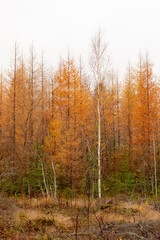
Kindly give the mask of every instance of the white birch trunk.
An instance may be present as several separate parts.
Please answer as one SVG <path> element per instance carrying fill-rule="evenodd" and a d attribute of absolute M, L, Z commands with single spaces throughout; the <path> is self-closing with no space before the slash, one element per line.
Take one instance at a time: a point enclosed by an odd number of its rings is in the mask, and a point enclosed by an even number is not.
<path fill-rule="evenodd" d="M 97 105 L 98 123 L 98 197 L 100 200 L 101 196 L 101 122 L 100 103 L 100 86 L 101 81 L 105 79 L 107 62 L 106 61 L 106 48 L 107 48 L 106 44 L 103 40 L 103 36 L 100 29 L 95 37 L 92 41 L 92 52 L 90 61 L 92 69 L 97 85 L 97 90 L 98 100 Z"/>

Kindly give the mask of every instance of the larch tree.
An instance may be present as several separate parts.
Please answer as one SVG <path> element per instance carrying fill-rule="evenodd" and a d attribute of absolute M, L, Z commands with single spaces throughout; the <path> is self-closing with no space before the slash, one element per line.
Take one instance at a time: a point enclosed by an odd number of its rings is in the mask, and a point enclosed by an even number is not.
<path fill-rule="evenodd" d="M 12 154 L 13 172 L 14 170 L 15 162 L 16 146 L 16 99 L 17 83 L 17 45 L 15 42 L 14 55 L 14 70 L 12 83 L 13 85 L 13 97 L 12 95 L 13 102 L 12 115 L 13 113 L 12 120 Z"/>
<path fill-rule="evenodd" d="M 146 196 L 147 182 L 147 178 L 150 179 L 150 182 L 152 185 L 152 191 L 153 189 L 153 185 L 152 183 L 153 179 L 153 146 L 152 142 L 153 140 L 153 136 L 155 132 L 155 126 L 157 126 L 158 120 L 157 110 L 156 104 L 157 106 L 157 99 L 156 95 L 157 95 L 158 88 L 154 81 L 153 71 L 152 69 L 152 65 L 149 60 L 148 55 L 144 58 L 140 57 L 138 68 L 134 72 L 134 76 L 136 85 L 136 93 L 135 97 L 136 105 L 134 113 L 134 124 L 133 129 L 134 127 L 133 138 L 134 144 L 137 156 L 137 159 L 142 159 L 142 164 L 137 160 L 138 165 L 143 169 L 144 179 L 144 193 Z M 152 168 L 152 171 L 149 169 Z"/>
<path fill-rule="evenodd" d="M 121 140 L 120 131 L 120 87 L 118 73 L 117 71 L 116 78 L 116 113 L 117 111 L 116 115 L 117 117 L 116 122 L 116 126 L 117 130 L 116 128 L 117 132 L 116 130 L 117 134 L 117 148 L 119 151 L 120 147 Z"/>
<path fill-rule="evenodd" d="M 19 54 L 18 50 L 17 43 L 15 43 L 14 50 L 13 60 L 11 69 L 8 72 L 8 84 L 7 88 L 8 92 L 7 93 L 6 104 L 6 108 L 8 112 L 5 115 L 5 121 L 6 133 L 8 137 L 8 142 L 7 140 L 8 146 L 8 156 L 10 168 L 10 178 L 11 196 L 13 193 L 13 186 L 14 178 L 16 171 L 16 144 L 17 138 L 16 140 L 17 128 L 17 80 L 17 68 L 19 64 Z"/>
<path fill-rule="evenodd" d="M 153 150 L 151 154 L 151 158 L 153 158 L 153 166 L 154 164 L 153 171 L 153 175 L 154 177 L 152 190 L 155 195 L 157 196 L 158 192 L 158 175 L 157 164 L 158 166 L 157 160 L 158 150 L 157 152 L 159 141 L 159 130 L 160 128 L 159 123 L 160 111 L 159 113 L 160 103 L 160 87 L 158 81 L 157 82 L 155 75 L 154 78 L 154 87 L 152 91 L 153 97 L 154 95 L 154 100 L 152 104 L 152 124 L 153 122 L 152 131 L 151 139 Z"/>
<path fill-rule="evenodd" d="M 45 80 L 44 65 L 44 56 L 42 51 L 41 66 L 40 64 L 41 80 L 41 122 L 42 134 L 41 132 L 42 140 L 42 145 L 44 145 L 45 135 L 45 130 L 46 126 L 45 128 L 46 123 L 45 114 Z"/>
<path fill-rule="evenodd" d="M 29 115 L 28 108 L 28 79 L 25 65 L 23 60 L 23 56 L 22 55 L 17 66 L 17 82 L 16 87 L 17 85 L 16 96 L 16 130 L 17 128 L 16 135 L 16 150 L 17 148 L 16 157 L 16 163 L 17 171 L 16 171 L 20 177 L 21 189 L 21 197 L 23 198 L 24 191 L 23 180 L 27 171 L 29 163 L 28 139 L 28 135 L 29 131 L 28 126 Z"/>
<path fill-rule="evenodd" d="M 46 148 L 52 164 L 55 170 L 57 169 L 59 175 L 64 183 L 73 190 L 79 188 L 79 181 L 84 173 L 83 169 L 84 163 L 84 149 L 82 149 L 83 143 L 83 137 L 86 133 L 86 122 L 88 114 L 88 94 L 81 80 L 78 69 L 77 69 L 73 60 L 69 58 L 67 61 L 61 62 L 60 66 L 58 70 L 55 74 L 54 83 L 54 107 L 53 109 L 54 117 L 51 122 L 49 131 L 51 135 L 47 137 L 47 144 Z M 60 167 L 61 165 L 61 170 L 59 173 Z"/>
<path fill-rule="evenodd" d="M 8 78 L 9 82 L 7 87 L 8 93 L 6 97 L 6 108 L 8 112 L 5 116 L 5 121 L 8 121 L 8 123 L 5 127 L 5 131 L 8 136 L 8 141 L 11 157 L 11 193 L 12 191 L 12 185 L 14 178 L 18 172 L 21 177 L 21 192 L 23 197 L 23 178 L 26 167 L 23 166 L 28 163 L 26 157 L 27 151 L 27 139 L 26 132 L 27 126 L 25 125 L 27 116 L 27 100 L 28 96 L 27 91 L 27 80 L 25 67 L 23 62 L 23 58 L 18 55 L 18 49 L 15 43 L 14 56 L 14 60 L 13 69 L 8 74 Z"/>
<path fill-rule="evenodd" d="M 124 84 L 122 94 L 121 108 L 122 114 L 122 126 L 123 136 L 123 140 L 126 146 L 126 148 L 128 152 L 130 164 L 132 165 L 132 161 L 131 156 L 132 158 L 133 144 L 133 116 L 135 105 L 135 84 L 133 80 L 132 68 L 129 63 L 129 65 L 125 77 Z"/>
<path fill-rule="evenodd" d="M 0 153 L 0 173 L 1 187 L 2 185 L 2 177 L 4 169 L 3 168 L 3 144 L 2 140 L 3 142 L 3 112 L 2 108 L 3 104 L 3 76 L 1 71 L 0 78 L 0 150 L 1 148 Z"/>
<path fill-rule="evenodd" d="M 2 140 L 3 126 L 3 119 L 2 121 L 3 117 L 2 107 L 3 105 L 3 76 L 1 71 L 0 78 L 0 146 L 2 144 Z"/>
<path fill-rule="evenodd" d="M 34 126 L 35 120 L 35 112 L 37 104 L 36 96 L 37 92 L 36 93 L 37 86 L 37 82 L 36 84 L 37 78 L 37 60 L 34 45 L 33 47 L 33 42 L 30 48 L 28 64 L 27 71 L 28 69 L 28 76 L 29 80 L 28 82 L 28 86 L 29 92 L 28 90 L 29 102 L 29 113 L 30 111 L 29 118 L 29 140 L 30 148 L 31 148 L 34 142 L 35 138 L 35 133 L 34 135 L 35 130 Z"/>

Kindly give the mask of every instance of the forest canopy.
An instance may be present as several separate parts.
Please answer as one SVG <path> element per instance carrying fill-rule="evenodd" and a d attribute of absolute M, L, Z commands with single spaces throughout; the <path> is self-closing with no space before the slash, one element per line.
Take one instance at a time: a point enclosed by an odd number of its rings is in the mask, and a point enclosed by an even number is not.
<path fill-rule="evenodd" d="M 12 67 L 1 72 L 0 79 L 0 189 L 11 195 L 34 196 L 38 194 L 57 197 L 62 195 L 69 196 L 78 194 L 99 197 L 121 193 L 145 196 L 150 195 L 157 195 L 160 191 L 160 178 L 159 133 L 160 111 L 159 80 L 153 72 L 153 65 L 148 54 L 139 56 L 136 63 L 128 66 L 123 82 L 119 80 L 117 71 L 113 68 L 107 56 L 107 46 L 100 31 L 91 42 L 90 67 L 91 71 L 87 72 L 81 61 L 77 61 L 69 55 L 65 60 L 61 58 L 57 69 L 52 69 L 46 66 L 43 56 L 39 59 L 36 54 L 35 47 L 31 46 L 28 57 L 24 58 L 15 43 Z"/>

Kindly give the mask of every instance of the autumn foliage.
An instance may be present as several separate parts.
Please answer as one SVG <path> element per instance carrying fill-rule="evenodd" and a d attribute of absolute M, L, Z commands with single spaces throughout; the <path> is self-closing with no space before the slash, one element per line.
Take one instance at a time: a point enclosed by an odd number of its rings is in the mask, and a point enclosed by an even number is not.
<path fill-rule="evenodd" d="M 39 61 L 32 46 L 28 58 L 24 60 L 18 52 L 17 46 L 15 46 L 14 57 L 12 68 L 1 74 L 0 79 L 0 171 L 1 189 L 11 194 L 32 195 L 41 194 L 49 196 L 55 193 L 55 197 L 65 194 L 69 196 L 73 194 L 80 194 L 97 196 L 97 161 L 98 131 L 97 104 L 99 100 L 101 135 L 100 143 L 101 147 L 101 166 L 102 194 L 114 194 L 118 192 L 123 192 L 130 194 L 134 192 L 144 195 L 152 193 L 153 195 L 160 191 L 159 184 L 160 173 L 159 154 L 159 124 L 160 118 L 159 109 L 159 82 L 153 72 L 153 67 L 148 55 L 144 57 L 140 56 L 137 64 L 128 67 L 123 81 L 119 80 L 116 72 L 109 67 L 101 79 L 93 85 L 93 77 L 86 74 L 85 70 L 69 56 L 66 60 L 61 59 L 58 68 L 54 71 L 50 71 L 45 65 L 43 58 Z"/>

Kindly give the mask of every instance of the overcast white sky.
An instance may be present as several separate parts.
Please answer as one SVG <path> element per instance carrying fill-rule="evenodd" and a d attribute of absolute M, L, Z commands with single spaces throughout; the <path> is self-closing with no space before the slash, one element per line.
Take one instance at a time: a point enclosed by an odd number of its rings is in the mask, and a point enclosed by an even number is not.
<path fill-rule="evenodd" d="M 14 45 L 15 39 L 24 51 L 28 51 L 29 47 L 33 41 L 38 53 L 43 48 L 47 64 L 55 66 L 58 62 L 61 55 L 65 57 L 69 48 L 72 55 L 77 59 L 80 54 L 87 63 L 90 47 L 91 38 L 100 26 L 105 33 L 106 40 L 109 44 L 109 49 L 114 65 L 119 68 L 120 75 L 124 74 L 128 61 L 134 63 L 137 61 L 140 48 L 143 53 L 148 50 L 156 67 L 155 69 L 159 74 L 160 66 L 160 0 L 0 0 L 0 65 L 4 68 L 8 67 L 10 63 L 11 51 Z"/>

